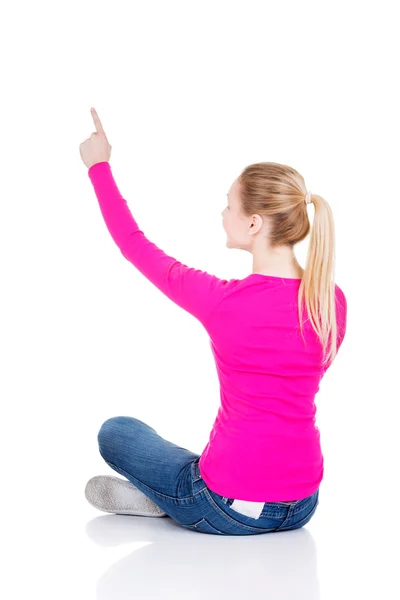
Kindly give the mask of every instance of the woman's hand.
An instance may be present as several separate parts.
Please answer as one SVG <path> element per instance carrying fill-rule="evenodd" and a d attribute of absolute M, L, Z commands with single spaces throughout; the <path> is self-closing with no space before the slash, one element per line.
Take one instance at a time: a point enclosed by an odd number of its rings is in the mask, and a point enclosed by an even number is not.
<path fill-rule="evenodd" d="M 90 137 L 80 144 L 79 149 L 82 160 L 88 169 L 95 164 L 101 162 L 109 162 L 112 148 L 108 141 L 100 120 L 94 108 L 92 108 L 91 112 L 96 130 L 96 132 L 93 132 Z"/>

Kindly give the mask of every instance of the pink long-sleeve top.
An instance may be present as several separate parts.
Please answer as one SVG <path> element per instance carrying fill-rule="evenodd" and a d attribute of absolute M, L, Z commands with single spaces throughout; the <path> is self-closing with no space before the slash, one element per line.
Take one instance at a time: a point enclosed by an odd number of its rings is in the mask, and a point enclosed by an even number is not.
<path fill-rule="evenodd" d="M 304 324 L 305 345 L 300 334 L 297 307 L 297 294 L 301 279 L 252 274 L 242 279 L 221 279 L 204 271 L 187 266 L 165 253 L 140 230 L 114 180 L 109 162 L 100 162 L 89 168 L 88 174 L 93 185 L 106 226 L 123 256 L 129 261 L 168 298 L 199 320 L 207 331 L 220 383 L 220 405 L 208 442 L 201 455 L 199 463 L 200 473 L 207 486 L 214 492 L 226 497 L 249 501 L 278 502 L 303 499 L 317 491 L 323 477 L 324 465 L 320 442 L 320 432 L 315 422 L 316 408 L 314 400 L 326 368 L 321 366 L 322 347 L 308 320 Z M 339 347 L 345 335 L 347 304 L 342 290 L 335 285 Z"/>

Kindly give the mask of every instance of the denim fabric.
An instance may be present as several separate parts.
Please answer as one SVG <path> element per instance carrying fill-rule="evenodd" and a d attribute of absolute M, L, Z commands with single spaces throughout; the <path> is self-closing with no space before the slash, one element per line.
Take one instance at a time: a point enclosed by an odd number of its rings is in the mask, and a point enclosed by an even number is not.
<path fill-rule="evenodd" d="M 127 416 L 118 416 L 109 419 L 103 423 L 98 434 L 98 442 L 100 454 L 111 468 L 127 479 L 173 519 L 182 526 L 196 532 L 221 535 L 252 535 L 300 528 L 309 522 L 316 510 L 318 503 L 319 490 L 307 498 L 291 502 L 266 502 L 259 518 L 247 516 L 231 508 L 234 499 L 221 496 L 209 489 L 200 475 L 199 464 L 200 455 L 179 446 L 163 438 L 151 427 L 138 419 Z"/>

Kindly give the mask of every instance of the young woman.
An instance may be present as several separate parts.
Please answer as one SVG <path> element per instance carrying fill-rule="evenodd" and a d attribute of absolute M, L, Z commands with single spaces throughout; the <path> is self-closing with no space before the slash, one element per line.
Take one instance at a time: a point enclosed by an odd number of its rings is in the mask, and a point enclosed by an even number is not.
<path fill-rule="evenodd" d="M 169 516 L 186 528 L 199 532 L 221 535 L 251 535 L 300 528 L 308 522 L 316 511 L 324 467 L 319 430 L 315 423 L 315 398 L 322 377 L 333 361 L 345 336 L 347 307 L 344 292 L 332 281 L 334 265 L 334 225 L 330 207 L 322 197 L 307 191 L 303 177 L 294 169 L 286 165 L 264 162 L 248 165 L 230 187 L 226 207 L 222 213 L 228 246 L 252 252 L 253 272 L 243 279 L 226 280 L 184 265 L 151 242 L 139 228 L 114 180 L 109 162 L 111 149 L 97 114 L 92 110 L 96 132 L 80 146 L 80 153 L 95 191 L 106 226 L 122 254 L 167 297 L 200 321 L 208 333 L 219 379 L 221 404 L 205 449 L 198 455 L 163 438 L 149 425 L 131 416 L 116 416 L 104 422 L 98 434 L 99 451 L 108 465 L 123 477 L 95 476 L 86 484 L 85 495 L 89 502 L 100 510 L 113 513 L 156 517 Z M 292 249 L 311 232 L 305 270 L 298 263 Z M 308 212 L 311 203 L 314 207 L 314 221 L 311 229 Z"/>

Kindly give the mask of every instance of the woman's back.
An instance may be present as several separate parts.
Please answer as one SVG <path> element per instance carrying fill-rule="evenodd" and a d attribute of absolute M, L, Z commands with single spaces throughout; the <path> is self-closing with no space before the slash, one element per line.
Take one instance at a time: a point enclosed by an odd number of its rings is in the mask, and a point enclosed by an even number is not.
<path fill-rule="evenodd" d="M 315 424 L 316 407 L 314 401 L 322 377 L 326 369 L 322 367 L 322 346 L 308 320 L 303 327 L 304 343 L 299 327 L 297 296 L 300 280 L 253 274 L 242 280 L 233 279 L 225 284 L 222 298 L 205 324 L 208 332 L 220 383 L 221 405 L 207 445 L 203 452 L 199 463 L 203 479 L 210 489 L 224 496 L 252 501 L 280 501 L 305 498 L 317 490 L 323 477 L 323 458 L 320 445 L 319 429 Z M 346 300 L 341 289 L 336 285 L 338 336 L 338 346 L 343 341 L 346 322 Z"/>

